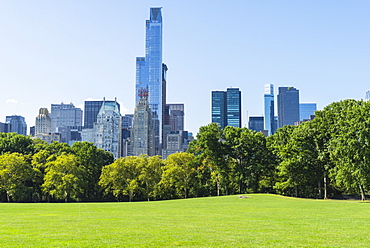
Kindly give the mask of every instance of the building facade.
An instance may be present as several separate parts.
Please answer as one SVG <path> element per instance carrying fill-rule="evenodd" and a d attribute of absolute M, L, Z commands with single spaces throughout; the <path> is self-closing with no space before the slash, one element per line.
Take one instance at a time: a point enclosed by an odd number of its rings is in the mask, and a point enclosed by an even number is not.
<path fill-rule="evenodd" d="M 142 88 L 139 95 L 141 98 L 136 107 L 134 112 L 133 125 L 131 130 L 130 145 L 131 146 L 130 150 L 133 156 L 137 156 L 144 155 L 152 156 L 156 155 L 155 144 L 155 131 L 153 127 L 153 123 L 152 112 L 148 99 L 148 90 Z"/>
<path fill-rule="evenodd" d="M 239 88 L 227 88 L 226 92 L 224 91 L 212 91 L 212 108 L 211 112 L 212 116 L 212 123 L 217 123 L 223 128 L 227 126 L 232 126 L 242 128 L 241 101 L 241 93 Z"/>
<path fill-rule="evenodd" d="M 311 116 L 315 115 L 315 111 L 317 110 L 317 104 L 315 103 L 300 103 L 300 121 L 309 120 L 311 119 Z"/>
<path fill-rule="evenodd" d="M 39 134 L 47 134 L 51 133 L 51 118 L 49 112 L 47 108 L 41 108 L 40 107 L 38 116 L 36 117 L 35 126 L 35 134 L 36 136 Z"/>
<path fill-rule="evenodd" d="M 259 132 L 263 132 L 264 128 L 264 117 L 262 116 L 250 116 L 249 119 L 248 125 L 249 129 Z"/>
<path fill-rule="evenodd" d="M 112 153 L 115 159 L 119 158 L 121 155 L 121 132 L 122 128 L 121 117 L 119 106 L 116 100 L 114 101 L 104 101 L 104 99 L 99 112 L 97 116 L 97 120 L 94 126 L 94 143 L 96 147 Z"/>
<path fill-rule="evenodd" d="M 237 88 L 227 88 L 226 94 L 227 96 L 227 125 L 230 126 L 242 128 L 241 111 L 241 91 Z"/>
<path fill-rule="evenodd" d="M 279 128 L 280 128 L 286 125 L 293 125 L 300 119 L 299 108 L 299 90 L 293 87 L 279 87 L 279 91 L 277 99 L 278 101 L 278 118 Z"/>
<path fill-rule="evenodd" d="M 72 103 L 66 104 L 62 103 L 60 104 L 51 104 L 51 111 L 50 115 L 51 119 L 51 126 L 52 132 L 57 132 L 58 127 L 59 128 L 69 128 L 72 130 L 76 130 L 81 131 L 82 129 L 82 115 L 83 117 L 82 111 L 80 108 L 76 108 Z"/>
<path fill-rule="evenodd" d="M 98 114 L 104 101 L 103 101 L 97 100 L 99 101 L 85 101 L 84 104 L 84 123 L 83 128 L 86 129 L 91 129 L 94 127 L 94 123 L 96 123 Z M 117 104 L 119 111 L 120 109 L 120 105 L 114 101 L 105 101 L 107 103 L 112 103 Z"/>
<path fill-rule="evenodd" d="M 136 91 L 135 106 L 137 106 L 140 100 L 139 94 L 140 89 L 148 89 L 149 93 L 148 98 L 149 106 L 153 113 L 152 114 L 153 127 L 155 131 L 155 142 L 156 154 L 161 155 L 161 145 L 163 138 L 163 129 L 164 113 L 166 101 L 166 74 L 168 69 L 166 65 L 162 63 L 162 18 L 161 7 L 150 8 L 150 19 L 146 21 L 146 28 L 145 57 L 136 57 Z"/>
<path fill-rule="evenodd" d="M 219 124 L 221 128 L 223 128 L 227 126 L 227 110 L 226 106 L 227 102 L 226 99 L 227 99 L 225 91 L 212 91 L 211 115 L 212 115 L 211 119 L 212 123 L 217 123 Z"/>
<path fill-rule="evenodd" d="M 274 88 L 273 84 L 265 84 L 264 89 L 264 130 L 266 130 L 268 135 L 273 135 L 276 129 L 275 120 L 275 113 Z"/>
<path fill-rule="evenodd" d="M 23 116 L 15 115 L 11 115 L 13 116 L 6 116 L 6 123 L 8 123 L 8 132 L 14 132 L 23 135 L 27 135 L 27 125 Z"/>

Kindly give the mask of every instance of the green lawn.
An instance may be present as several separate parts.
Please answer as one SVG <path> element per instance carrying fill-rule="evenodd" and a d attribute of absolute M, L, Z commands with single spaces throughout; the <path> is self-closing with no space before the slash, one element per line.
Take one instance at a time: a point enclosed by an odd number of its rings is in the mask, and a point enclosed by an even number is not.
<path fill-rule="evenodd" d="M 20 203 L 0 203 L 0 247 L 6 247 L 133 247 L 173 247 L 177 246 L 190 247 L 370 247 L 370 202 L 298 199 L 264 194 L 250 194 L 248 199 L 240 199 L 236 196 L 214 197 L 152 202 L 116 203 L 38 203 L 34 204 Z"/>

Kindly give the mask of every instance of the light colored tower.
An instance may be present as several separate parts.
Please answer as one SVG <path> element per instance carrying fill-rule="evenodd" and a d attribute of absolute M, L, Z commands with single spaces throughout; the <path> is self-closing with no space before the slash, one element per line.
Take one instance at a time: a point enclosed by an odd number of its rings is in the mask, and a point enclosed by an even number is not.
<path fill-rule="evenodd" d="M 48 109 L 46 108 L 41 108 L 40 107 L 38 116 L 36 117 L 35 126 L 35 134 L 47 134 L 51 133 L 51 120 Z"/>
<path fill-rule="evenodd" d="M 139 90 L 142 88 L 148 89 L 149 94 L 148 98 L 149 106 L 153 113 L 152 114 L 153 122 L 155 133 L 155 140 L 156 154 L 161 154 L 161 143 L 163 128 L 163 117 L 165 105 L 165 75 L 167 70 L 166 66 L 162 64 L 162 18 L 161 7 L 150 8 L 150 19 L 146 21 L 146 34 L 145 57 L 136 57 L 136 105 L 140 102 Z"/>
<path fill-rule="evenodd" d="M 139 95 L 141 98 L 137 105 L 135 109 L 133 121 L 133 126 L 131 130 L 131 150 L 133 156 L 145 155 L 152 156 L 156 155 L 155 150 L 154 133 L 152 115 L 152 111 L 149 105 L 148 98 L 148 89 L 139 89 Z"/>
<path fill-rule="evenodd" d="M 269 131 L 267 135 L 270 135 L 274 133 L 276 128 L 275 126 L 274 115 L 275 115 L 274 110 L 275 107 L 274 102 L 274 88 L 273 84 L 265 84 L 264 89 L 264 130 L 265 130 Z"/>
<path fill-rule="evenodd" d="M 97 121 L 94 125 L 94 143 L 96 147 L 112 153 L 115 159 L 119 158 L 121 154 L 121 116 L 118 105 L 117 101 L 107 101 L 106 102 L 104 98 L 103 103 L 97 116 Z"/>

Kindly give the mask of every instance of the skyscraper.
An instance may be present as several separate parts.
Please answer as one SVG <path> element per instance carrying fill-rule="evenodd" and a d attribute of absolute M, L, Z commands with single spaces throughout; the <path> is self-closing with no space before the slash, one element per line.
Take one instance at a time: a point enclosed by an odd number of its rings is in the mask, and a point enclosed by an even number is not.
<path fill-rule="evenodd" d="M 212 122 L 217 123 L 223 128 L 226 126 L 242 127 L 241 120 L 241 93 L 239 88 L 227 88 L 227 91 L 212 91 Z"/>
<path fill-rule="evenodd" d="M 275 123 L 274 116 L 275 116 L 274 109 L 275 108 L 274 101 L 274 88 L 273 84 L 265 84 L 264 89 L 264 130 L 268 131 L 268 135 L 274 134 L 276 127 L 275 128 Z"/>
<path fill-rule="evenodd" d="M 153 124 L 152 115 L 152 111 L 149 106 L 148 97 L 148 89 L 140 89 L 139 95 L 141 98 L 136 107 L 134 112 L 133 125 L 131 132 L 131 147 L 132 155 L 135 156 L 143 155 L 154 156 L 155 154 L 155 144 Z"/>
<path fill-rule="evenodd" d="M 8 132 L 14 132 L 23 135 L 27 135 L 27 125 L 23 116 L 15 115 L 11 115 L 13 116 L 6 116 L 6 123 L 11 124 L 7 127 L 9 128 Z"/>
<path fill-rule="evenodd" d="M 59 127 L 68 128 L 76 130 L 81 131 L 82 127 L 82 111 L 80 108 L 76 108 L 73 104 L 74 103 L 66 104 L 63 103 L 59 104 L 51 104 L 51 115 L 50 113 L 51 121 L 51 128 L 52 132 L 58 132 L 57 128 Z"/>
<path fill-rule="evenodd" d="M 155 140 L 156 154 L 161 154 L 160 145 L 162 137 L 163 121 L 163 114 L 165 106 L 165 98 L 166 76 L 167 66 L 162 63 L 162 18 L 161 7 L 156 7 L 154 8 L 150 8 L 150 19 L 146 21 L 146 34 L 145 57 L 136 57 L 136 105 L 140 102 L 139 89 L 148 89 L 148 98 L 149 106 L 153 113 L 152 114 L 153 122 L 155 133 Z"/>
<path fill-rule="evenodd" d="M 35 135 L 40 134 L 47 134 L 51 133 L 51 120 L 49 112 L 47 108 L 41 108 L 40 107 L 38 116 L 36 117 L 35 128 Z"/>
<path fill-rule="evenodd" d="M 230 126 L 237 127 L 241 128 L 242 124 L 241 117 L 241 93 L 239 89 L 240 88 L 227 88 L 227 93 L 226 91 L 227 99 L 227 125 Z"/>
<path fill-rule="evenodd" d="M 311 117 L 317 109 L 317 107 L 316 103 L 300 103 L 300 121 L 307 120 L 311 119 Z"/>
<path fill-rule="evenodd" d="M 225 91 L 212 91 L 212 105 L 211 107 L 212 123 L 217 123 L 219 124 L 221 128 L 223 128 L 227 126 L 227 110 L 226 106 L 227 102 L 226 99 L 227 99 Z"/>
<path fill-rule="evenodd" d="M 97 117 L 102 105 L 104 101 L 86 101 L 84 103 L 84 129 L 91 129 L 94 127 L 94 123 L 97 121 Z M 105 101 L 107 103 L 117 104 L 119 111 L 120 109 L 120 104 L 114 101 Z"/>
<path fill-rule="evenodd" d="M 94 142 L 95 146 L 109 152 L 113 153 L 115 160 L 121 156 L 121 116 L 118 104 L 116 100 L 114 101 L 103 101 L 102 105 L 98 114 L 96 123 L 94 123 L 94 136 L 95 134 Z"/>
<path fill-rule="evenodd" d="M 280 128 L 286 125 L 294 125 L 297 120 L 298 122 L 300 117 L 299 112 L 299 90 L 293 87 L 279 87 L 279 93 L 277 98 L 278 102 L 278 118 L 279 128 Z"/>
<path fill-rule="evenodd" d="M 260 132 L 264 130 L 264 117 L 262 116 L 251 116 L 249 117 L 248 128 L 254 131 Z"/>

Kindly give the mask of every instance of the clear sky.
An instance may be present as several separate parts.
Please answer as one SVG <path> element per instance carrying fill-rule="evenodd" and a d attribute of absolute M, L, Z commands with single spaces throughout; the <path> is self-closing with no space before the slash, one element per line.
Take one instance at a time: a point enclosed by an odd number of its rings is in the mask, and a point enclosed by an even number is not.
<path fill-rule="evenodd" d="M 163 58 L 169 69 L 167 76 L 167 103 L 185 103 L 185 128 L 195 134 L 200 126 L 210 123 L 210 99 L 212 90 L 224 90 L 228 87 L 239 87 L 242 92 L 243 127 L 247 125 L 247 116 L 263 115 L 263 96 L 264 84 L 273 83 L 276 91 L 279 86 L 293 86 L 299 89 L 301 102 L 317 102 L 319 110 L 332 102 L 350 98 L 363 100 L 366 91 L 370 89 L 370 1 L 326 0 L 287 1 L 265 0 L 259 1 L 233 0 L 141 1 L 123 0 L 61 0 L 57 1 L 37 0 L 0 0 L 0 122 L 5 122 L 5 115 L 24 115 L 28 126 L 33 126 L 40 107 L 50 108 L 51 103 L 72 103 L 82 108 L 86 99 L 119 99 L 122 114 L 134 112 L 135 58 L 145 56 L 145 20 L 149 18 L 149 7 L 163 6 Z"/>

